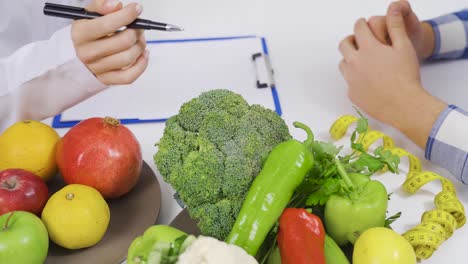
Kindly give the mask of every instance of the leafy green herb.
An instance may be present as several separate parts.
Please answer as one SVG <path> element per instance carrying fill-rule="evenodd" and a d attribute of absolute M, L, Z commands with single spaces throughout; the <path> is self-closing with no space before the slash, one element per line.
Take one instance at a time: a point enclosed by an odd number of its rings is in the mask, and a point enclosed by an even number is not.
<path fill-rule="evenodd" d="M 341 184 L 339 179 L 328 178 L 323 184 L 319 190 L 313 193 L 307 198 L 306 202 L 306 206 L 324 205 L 330 196 L 331 195 L 338 192 L 341 188 Z"/>
<path fill-rule="evenodd" d="M 343 147 L 336 147 L 333 143 L 327 142 L 318 141 L 314 141 L 312 144 L 312 149 L 315 155 L 314 158 L 317 159 L 329 158 L 329 156 L 335 156 L 341 151 Z"/>
<path fill-rule="evenodd" d="M 390 216 L 385 220 L 385 224 L 384 226 L 388 228 L 392 228 L 391 227 L 390 225 L 394 222 L 400 217 L 402 213 L 400 212 L 399 212 L 395 214 L 391 216 Z"/>
<path fill-rule="evenodd" d="M 376 148 L 374 152 L 370 153 L 364 149 L 363 142 L 369 129 L 368 120 L 356 109 L 360 117 L 357 122 L 356 127 L 352 134 L 350 145 L 353 153 L 343 156 L 338 155 L 344 147 L 338 147 L 329 142 L 315 141 L 312 145 L 312 149 L 316 162 L 313 173 L 308 176 L 305 181 L 310 186 L 305 190 L 314 190 L 314 192 L 310 193 L 306 201 L 306 206 L 321 205 L 325 204 L 329 197 L 333 194 L 345 189 L 338 175 L 335 158 L 342 164 L 344 170 L 348 172 L 355 172 L 365 174 L 370 176 L 386 167 L 393 173 L 398 173 L 398 167 L 400 160 L 398 156 L 393 154 L 392 152 L 381 147 Z M 320 188 L 309 188 L 313 185 L 317 185 Z"/>
<path fill-rule="evenodd" d="M 374 153 L 387 167 L 392 173 L 398 173 L 398 166 L 400 162 L 400 160 L 399 156 L 394 154 L 390 151 L 385 149 L 381 146 L 374 151 Z"/>

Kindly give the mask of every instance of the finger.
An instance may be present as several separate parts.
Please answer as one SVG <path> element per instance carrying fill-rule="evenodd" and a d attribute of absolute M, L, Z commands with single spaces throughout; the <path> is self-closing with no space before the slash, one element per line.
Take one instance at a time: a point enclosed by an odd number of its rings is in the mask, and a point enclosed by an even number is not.
<path fill-rule="evenodd" d="M 109 85 L 125 85 L 133 83 L 145 70 L 147 67 L 149 59 L 149 52 L 145 50 L 145 53 L 139 57 L 135 63 L 129 68 L 122 70 L 113 71 L 102 74 L 97 77 L 102 83 Z"/>
<path fill-rule="evenodd" d="M 351 61 L 354 56 L 356 55 L 357 51 L 357 49 L 354 35 L 352 35 L 347 37 L 339 43 L 339 50 L 342 55 L 346 61 Z"/>
<path fill-rule="evenodd" d="M 129 49 L 137 43 L 142 34 L 143 34 L 141 30 L 127 29 L 108 37 L 99 40 L 81 45 L 77 49 L 77 54 L 81 61 L 85 63 L 92 63 L 98 60 L 103 58 Z"/>
<path fill-rule="evenodd" d="M 387 12 L 386 21 L 387 26 L 389 35 L 393 45 L 399 46 L 403 44 L 406 44 L 409 40 L 405 27 L 405 22 L 402 13 L 401 2 L 393 2 L 389 7 Z"/>
<path fill-rule="evenodd" d="M 389 44 L 388 41 L 388 35 L 385 17 L 383 16 L 372 16 L 374 17 L 369 18 L 368 23 L 370 29 L 376 38 L 383 44 Z"/>
<path fill-rule="evenodd" d="M 345 60 L 343 59 L 342 59 L 339 64 L 339 68 L 340 72 L 341 73 L 344 78 L 346 74 L 346 72 L 347 64 Z"/>
<path fill-rule="evenodd" d="M 404 18 L 405 17 L 410 16 L 410 15 L 414 14 L 412 10 L 411 6 L 409 2 L 405 0 L 400 0 L 399 3 L 401 8 L 401 12 Z"/>
<path fill-rule="evenodd" d="M 401 0 L 400 2 L 401 10 L 404 20 L 407 33 L 410 37 L 418 31 L 420 27 L 420 21 L 416 14 L 413 11 L 409 2 L 405 0 Z"/>
<path fill-rule="evenodd" d="M 136 61 L 145 51 L 145 42 L 140 41 L 129 49 L 113 55 L 111 55 L 95 62 L 87 65 L 90 70 L 96 75 L 111 71 L 118 70 L 133 65 Z"/>
<path fill-rule="evenodd" d="M 141 14 L 142 10 L 142 5 L 133 3 L 126 6 L 120 10 L 98 18 L 77 23 L 75 28 L 77 37 L 76 42 L 81 43 L 96 40 L 107 36 L 114 33 L 121 28 L 131 23 Z"/>
<path fill-rule="evenodd" d="M 85 9 L 90 12 L 96 12 L 100 14 L 105 15 L 116 11 L 121 9 L 122 8 L 122 4 L 120 1 L 116 0 L 94 0 L 86 6 Z"/>
<path fill-rule="evenodd" d="M 361 19 L 357 20 L 355 24 L 354 30 L 356 41 L 358 47 L 362 47 L 367 45 L 374 45 L 379 43 L 375 36 L 374 36 L 365 19 L 361 18 Z"/>

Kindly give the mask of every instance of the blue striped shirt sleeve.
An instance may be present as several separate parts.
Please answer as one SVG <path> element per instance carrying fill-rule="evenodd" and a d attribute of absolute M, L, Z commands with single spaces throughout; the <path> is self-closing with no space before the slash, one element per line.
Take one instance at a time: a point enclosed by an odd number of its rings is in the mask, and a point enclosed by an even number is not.
<path fill-rule="evenodd" d="M 432 162 L 448 170 L 459 180 L 463 183 L 468 185 L 468 112 L 453 105 L 450 105 L 442 112 L 433 126 L 431 133 L 427 141 L 425 153 L 425 157 Z"/>
<path fill-rule="evenodd" d="M 468 10 L 462 10 L 462 11 L 449 14 L 425 21 L 432 26 L 435 38 L 435 45 L 433 53 L 429 60 L 450 59 L 468 58 Z"/>

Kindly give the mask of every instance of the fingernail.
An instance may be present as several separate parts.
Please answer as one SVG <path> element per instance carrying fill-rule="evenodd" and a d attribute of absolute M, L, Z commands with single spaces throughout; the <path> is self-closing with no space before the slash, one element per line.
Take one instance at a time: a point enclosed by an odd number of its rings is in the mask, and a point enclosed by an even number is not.
<path fill-rule="evenodd" d="M 141 14 L 143 10 L 143 8 L 141 4 L 137 4 L 136 7 L 135 7 L 138 14 Z"/>
<path fill-rule="evenodd" d="M 107 0 L 106 3 L 106 7 L 109 8 L 114 8 L 119 2 L 119 0 Z"/>
<path fill-rule="evenodd" d="M 399 4 L 393 4 L 390 9 L 391 16 L 392 15 L 400 15 L 401 11 L 401 8 Z"/>

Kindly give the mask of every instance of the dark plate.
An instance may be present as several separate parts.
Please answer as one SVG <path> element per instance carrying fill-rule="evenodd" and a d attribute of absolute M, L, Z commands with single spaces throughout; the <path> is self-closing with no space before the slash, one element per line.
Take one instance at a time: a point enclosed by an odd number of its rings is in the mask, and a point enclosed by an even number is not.
<path fill-rule="evenodd" d="M 201 234 L 201 233 L 196 223 L 190 216 L 187 210 L 188 209 L 184 209 L 174 218 L 170 224 L 170 226 L 174 227 L 189 234 L 197 236 Z"/>
<path fill-rule="evenodd" d="M 108 201 L 111 217 L 108 229 L 102 240 L 96 245 L 87 249 L 75 250 L 68 250 L 56 245 L 51 240 L 49 248 L 49 253 L 45 263 L 48 264 L 79 264 L 88 263 L 111 264 L 119 264 L 126 259 L 128 247 L 135 237 L 139 236 L 149 227 L 155 223 L 159 214 L 161 203 L 161 194 L 159 182 L 151 168 L 144 162 L 138 183 L 130 192 L 120 198 Z M 48 184 L 50 192 L 54 192 L 65 186 L 62 177 L 58 176 Z"/>

